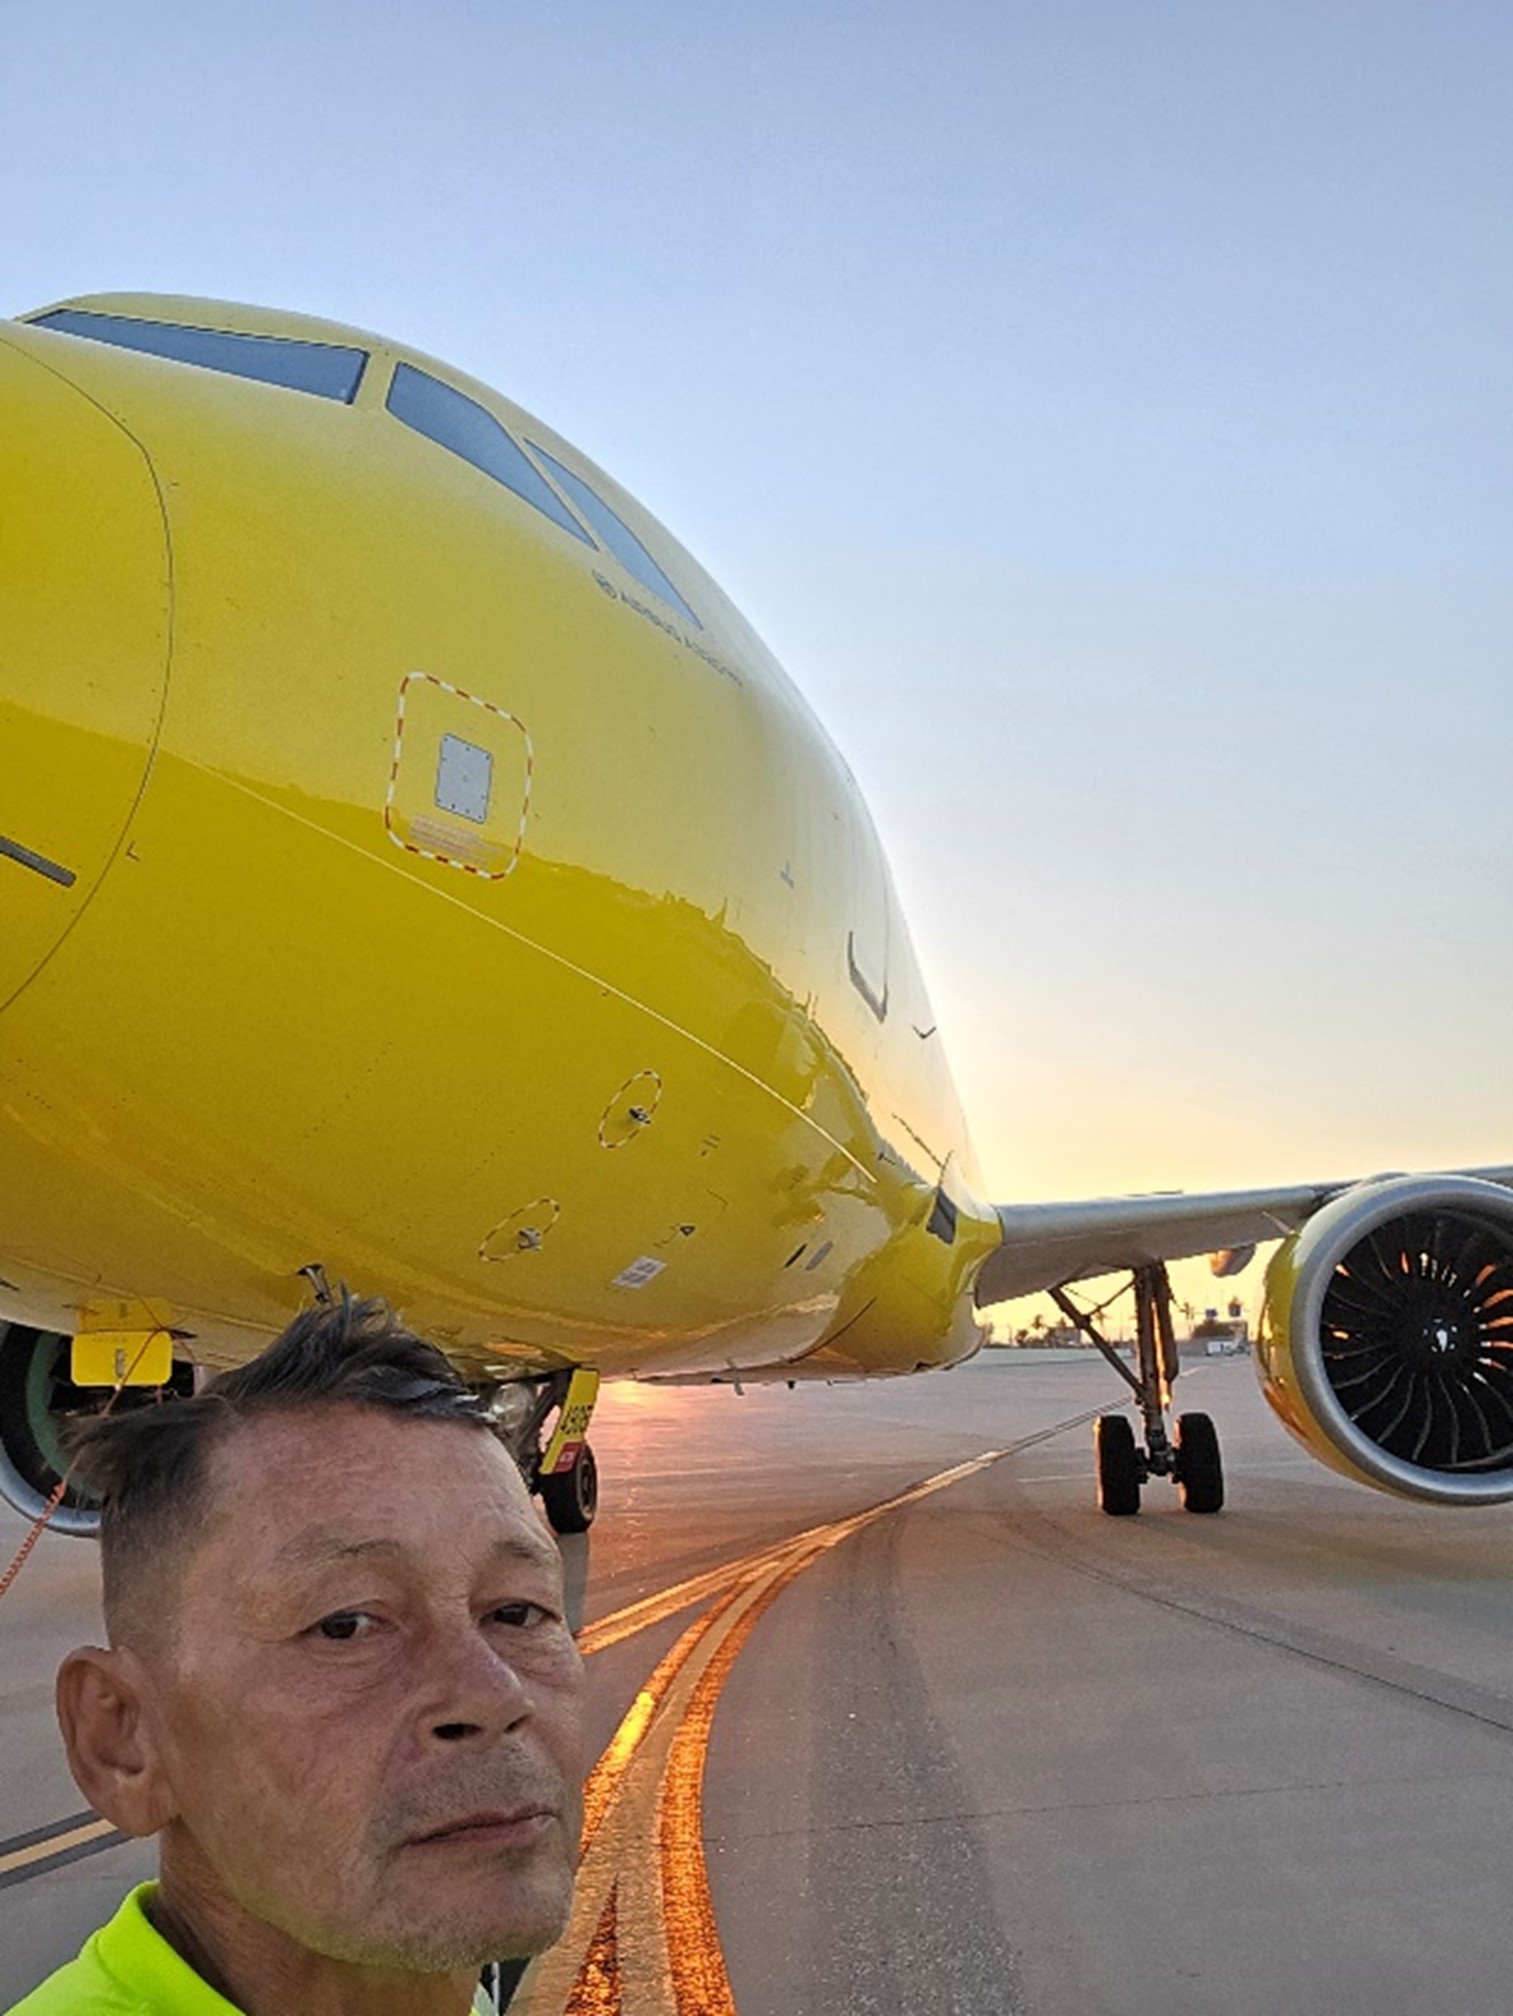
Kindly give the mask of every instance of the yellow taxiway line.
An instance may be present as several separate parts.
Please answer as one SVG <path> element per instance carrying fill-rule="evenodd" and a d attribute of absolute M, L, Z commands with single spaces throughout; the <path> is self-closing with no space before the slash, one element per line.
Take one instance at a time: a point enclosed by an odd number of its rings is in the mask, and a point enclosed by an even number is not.
<path fill-rule="evenodd" d="M 116 1832 L 114 1823 L 102 1818 L 92 1818 L 64 1832 L 55 1834 L 4 1854 L 0 1854 L 0 1878 L 33 1863 L 44 1861 Z"/>

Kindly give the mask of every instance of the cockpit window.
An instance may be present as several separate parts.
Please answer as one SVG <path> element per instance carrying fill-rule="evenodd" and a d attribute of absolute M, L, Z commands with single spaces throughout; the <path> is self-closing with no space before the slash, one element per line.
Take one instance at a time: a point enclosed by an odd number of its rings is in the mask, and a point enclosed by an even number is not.
<path fill-rule="evenodd" d="M 533 442 L 529 446 L 580 513 L 629 573 L 697 628 L 704 626 L 641 542 L 603 499 L 582 479 Z"/>
<path fill-rule="evenodd" d="M 403 361 L 397 365 L 387 398 L 388 410 L 405 425 L 452 452 L 510 490 L 586 544 L 594 544 L 508 432 L 486 409 L 454 388 Z"/>
<path fill-rule="evenodd" d="M 73 309 L 58 309 L 33 319 L 36 326 L 350 404 L 356 392 L 369 353 L 356 348 L 293 339 L 206 329 Z"/>

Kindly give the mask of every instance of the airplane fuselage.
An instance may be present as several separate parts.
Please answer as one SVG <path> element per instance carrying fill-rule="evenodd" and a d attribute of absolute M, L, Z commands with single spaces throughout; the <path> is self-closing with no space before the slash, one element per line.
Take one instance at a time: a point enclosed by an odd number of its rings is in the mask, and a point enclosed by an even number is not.
<path fill-rule="evenodd" d="M 0 1316 L 70 1333 L 111 1299 L 150 1303 L 208 1364 L 248 1356 L 308 1295 L 304 1266 L 388 1297 L 475 1377 L 582 1362 L 610 1374 L 840 1376 L 952 1363 L 977 1345 L 970 1278 L 997 1240 L 888 873 L 858 788 L 801 697 L 713 582 L 628 496 L 555 434 L 461 373 L 347 328 L 204 303 L 119 297 L 82 310 L 360 354 L 351 398 L 299 390 L 26 322 L 0 326 L 5 584 L 0 616 L 0 1261 Z M 535 480 L 513 487 L 400 416 L 420 379 L 473 403 L 505 431 Z M 606 535 L 590 497 L 633 537 Z"/>

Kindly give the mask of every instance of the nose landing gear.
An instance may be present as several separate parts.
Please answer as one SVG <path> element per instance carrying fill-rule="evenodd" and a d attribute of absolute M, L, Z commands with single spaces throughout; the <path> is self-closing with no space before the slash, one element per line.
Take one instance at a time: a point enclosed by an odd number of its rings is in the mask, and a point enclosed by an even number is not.
<path fill-rule="evenodd" d="M 496 1430 L 517 1461 L 529 1489 L 540 1495 L 548 1521 L 558 1534 L 587 1532 L 596 1515 L 598 1499 L 597 1464 L 586 1437 L 600 1382 L 599 1372 L 583 1366 L 539 1378 L 513 1381 L 493 1390 L 485 1403 Z M 544 1431 L 555 1412 L 550 1434 Z"/>
<path fill-rule="evenodd" d="M 1136 1361 L 1133 1370 L 1097 1327 L 1092 1313 L 1081 1311 L 1061 1287 L 1051 1294 L 1068 1321 L 1099 1350 L 1131 1388 L 1140 1413 L 1145 1439 L 1143 1448 L 1126 1413 L 1099 1415 L 1094 1428 L 1098 1504 L 1109 1516 L 1129 1516 L 1139 1512 L 1143 1485 L 1153 1477 L 1167 1477 L 1176 1484 L 1183 1509 L 1195 1514 L 1217 1513 L 1225 1503 L 1222 1461 L 1215 1425 L 1206 1413 L 1177 1415 L 1173 1434 L 1167 1428 L 1172 1386 L 1181 1368 L 1171 1321 L 1171 1289 L 1165 1264 L 1155 1261 L 1132 1270 L 1136 1311 Z"/>

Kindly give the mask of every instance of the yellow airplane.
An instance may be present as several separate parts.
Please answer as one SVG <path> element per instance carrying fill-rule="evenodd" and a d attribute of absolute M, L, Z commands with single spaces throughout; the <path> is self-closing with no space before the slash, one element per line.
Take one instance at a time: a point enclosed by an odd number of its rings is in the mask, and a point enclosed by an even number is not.
<path fill-rule="evenodd" d="M 599 1376 L 711 1381 L 861 1377 L 949 1366 L 978 1348 L 983 1305 L 1044 1288 L 1099 1342 L 1068 1285 L 1127 1268 L 1140 1316 L 1133 1385 L 1144 1441 L 1124 1411 L 1098 1423 L 1097 1482 L 1106 1511 L 1134 1512 L 1148 1476 L 1172 1477 L 1194 1512 L 1223 1503 L 1222 1460 L 1207 1416 L 1169 1417 L 1176 1363 L 1164 1262 L 1210 1251 L 1224 1270 L 1279 1236 L 1261 1380 L 1283 1420 L 1320 1458 L 1362 1481 L 1440 1503 L 1513 1497 L 1513 1169 L 1237 1193 L 994 1207 L 982 1186 L 881 849 L 853 778 L 793 686 L 713 581 L 628 494 L 549 428 L 457 370 L 370 334 L 299 316 L 178 297 L 79 299 L 0 326 L 0 1488 L 36 1515 L 63 1481 L 60 1422 L 126 1388 L 126 1402 L 253 1354 L 308 1296 L 342 1280 L 389 1298 L 476 1383 L 563 1531 L 593 1519 L 597 1479 L 586 1431 Z M 55 1523 L 87 1532 L 92 1508 L 66 1485 Z"/>

